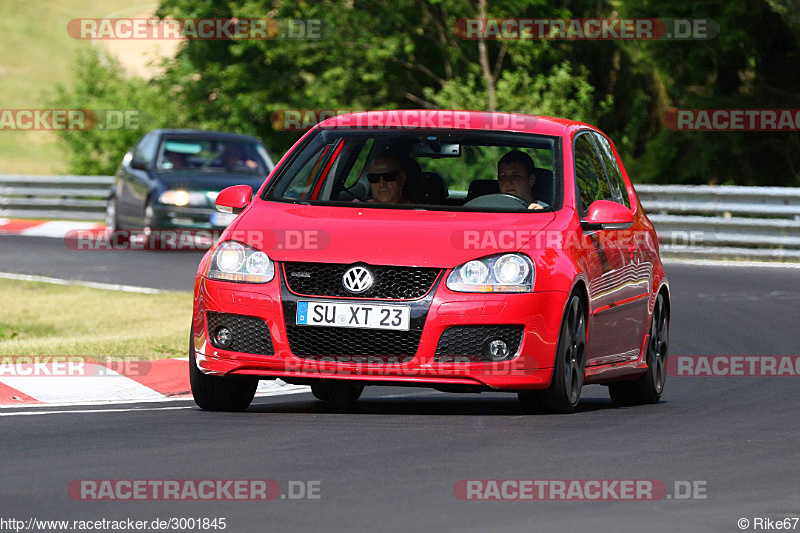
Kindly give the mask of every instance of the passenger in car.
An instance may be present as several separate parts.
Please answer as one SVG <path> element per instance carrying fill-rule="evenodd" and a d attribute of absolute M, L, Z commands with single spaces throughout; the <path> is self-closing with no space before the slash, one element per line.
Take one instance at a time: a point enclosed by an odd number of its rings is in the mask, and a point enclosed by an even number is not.
<path fill-rule="evenodd" d="M 521 198 L 527 202 L 529 209 L 543 209 L 543 206 L 534 200 L 532 189 L 536 179 L 535 165 L 531 157 L 527 154 L 518 150 L 514 150 L 505 154 L 498 162 L 498 184 L 500 193 L 511 194 Z"/>
<path fill-rule="evenodd" d="M 186 166 L 186 155 L 181 153 L 167 151 L 164 155 L 164 162 L 161 167 L 166 170 L 183 170 Z"/>
<path fill-rule="evenodd" d="M 247 157 L 244 153 L 241 147 L 234 145 L 227 145 L 222 155 L 222 167 L 227 170 L 256 170 L 258 166 L 257 162 Z"/>

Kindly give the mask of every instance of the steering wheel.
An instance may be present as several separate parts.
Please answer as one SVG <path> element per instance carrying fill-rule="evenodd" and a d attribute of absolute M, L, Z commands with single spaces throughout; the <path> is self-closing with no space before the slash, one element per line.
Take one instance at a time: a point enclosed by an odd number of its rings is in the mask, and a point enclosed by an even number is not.
<path fill-rule="evenodd" d="M 522 198 L 518 196 L 506 193 L 494 193 L 496 194 L 483 195 L 466 202 L 462 207 L 487 208 L 510 209 L 528 209 L 529 203 Z"/>
<path fill-rule="evenodd" d="M 342 195 L 346 194 L 352 197 L 352 200 L 364 202 L 368 199 L 365 195 L 356 194 L 364 192 L 357 188 L 358 182 L 352 186 L 348 188 L 343 188 L 339 193 L 339 201 L 346 201 L 346 199 L 342 198 Z M 356 189 L 356 192 L 354 192 L 350 189 Z"/>

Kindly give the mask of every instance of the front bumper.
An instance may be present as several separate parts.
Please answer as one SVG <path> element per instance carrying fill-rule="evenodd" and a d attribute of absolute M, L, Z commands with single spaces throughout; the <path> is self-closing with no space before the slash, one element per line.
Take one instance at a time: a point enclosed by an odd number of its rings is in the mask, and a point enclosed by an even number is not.
<path fill-rule="evenodd" d="M 223 230 L 230 222 L 233 217 L 219 212 L 215 208 L 203 207 L 177 206 L 159 203 L 154 205 L 154 219 L 153 227 L 162 230 L 182 229 L 187 230 Z"/>
<path fill-rule="evenodd" d="M 409 301 L 352 300 L 353 303 L 386 303 L 412 306 L 412 328 L 415 318 L 422 331 L 416 353 L 406 362 L 379 363 L 355 356 L 347 361 L 314 360 L 293 355 L 285 325 L 294 325 L 294 303 L 299 297 L 288 291 L 282 278 L 282 268 L 276 268 L 276 278 L 265 284 L 246 284 L 225 282 L 199 277 L 196 283 L 193 328 L 197 365 L 202 372 L 212 375 L 246 375 L 300 381 L 323 378 L 352 380 L 378 384 L 401 384 L 439 387 L 464 386 L 486 389 L 524 390 L 547 388 L 550 384 L 562 315 L 568 294 L 561 292 L 538 292 L 522 294 L 469 294 L 451 292 L 441 281 L 446 271 L 425 298 Z M 436 362 L 434 357 L 440 337 L 448 326 L 517 325 L 523 327 L 522 341 L 516 357 L 502 362 Z M 206 316 L 207 311 L 255 317 L 266 322 L 273 347 L 273 355 L 260 355 L 225 350 L 214 347 L 209 340 Z M 318 298 L 329 301 L 337 298 Z M 303 300 L 315 299 L 303 296 Z"/>

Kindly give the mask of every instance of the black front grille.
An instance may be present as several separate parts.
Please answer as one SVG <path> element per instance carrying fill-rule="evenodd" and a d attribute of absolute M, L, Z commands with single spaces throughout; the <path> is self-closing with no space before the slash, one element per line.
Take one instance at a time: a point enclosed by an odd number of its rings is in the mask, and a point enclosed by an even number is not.
<path fill-rule="evenodd" d="M 264 320 L 254 317 L 239 315 L 211 312 L 207 312 L 207 324 L 211 344 L 217 348 L 237 352 L 264 355 L 274 355 L 274 350 L 268 327 Z M 219 326 L 224 326 L 232 331 L 232 341 L 230 346 L 224 348 L 217 345 L 214 339 L 214 332 Z"/>
<path fill-rule="evenodd" d="M 364 265 L 372 273 L 374 281 L 371 288 L 362 293 L 355 295 L 344 288 L 342 281 L 345 271 L 354 265 L 348 264 L 300 263 L 284 263 L 287 286 L 295 294 L 328 297 L 348 297 L 392 299 L 417 299 L 425 295 L 431 288 L 440 272 L 438 268 L 428 268 Z"/>
<path fill-rule="evenodd" d="M 295 356 L 314 360 L 331 359 L 337 362 L 378 363 L 403 363 L 412 360 L 417 350 L 422 332 L 417 330 L 403 331 L 393 331 L 357 328 L 344 328 L 309 326 L 295 326 L 287 325 L 287 335 L 291 351 Z"/>
<path fill-rule="evenodd" d="M 511 354 L 516 355 L 521 344 L 524 327 L 519 325 L 479 325 L 475 326 L 456 326 L 448 327 L 441 335 L 435 354 L 434 361 L 438 363 L 469 362 L 486 362 L 482 355 L 482 349 L 485 341 L 489 339 L 502 339 L 508 346 Z"/>

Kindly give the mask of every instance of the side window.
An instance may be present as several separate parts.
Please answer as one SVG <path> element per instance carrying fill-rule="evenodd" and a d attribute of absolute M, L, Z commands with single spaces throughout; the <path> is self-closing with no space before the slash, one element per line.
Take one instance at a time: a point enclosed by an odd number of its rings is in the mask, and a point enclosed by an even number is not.
<path fill-rule="evenodd" d="M 581 134 L 575 139 L 574 150 L 575 174 L 579 195 L 580 205 L 578 206 L 581 216 L 585 216 L 591 203 L 597 200 L 609 200 L 613 199 L 608 186 L 608 182 L 605 178 L 601 161 L 588 134 Z"/>
<path fill-rule="evenodd" d="M 600 155 L 605 165 L 611 187 L 614 200 L 630 208 L 630 202 L 625 182 L 615 156 L 610 144 L 606 138 L 594 132 L 594 136 L 597 143 Z"/>
<path fill-rule="evenodd" d="M 143 161 L 149 166 L 155 158 L 156 146 L 158 138 L 157 134 L 153 133 L 147 133 L 136 146 L 133 152 L 133 158 Z"/>
<path fill-rule="evenodd" d="M 139 139 L 139 140 L 134 146 L 131 151 L 132 159 L 143 160 L 142 155 L 142 148 L 147 140 L 149 134 Z"/>
<path fill-rule="evenodd" d="M 331 143 L 323 146 L 321 150 L 315 154 L 296 172 L 295 176 L 291 181 L 282 196 L 285 199 L 297 199 L 306 200 L 311 199 L 314 187 L 318 180 L 322 171 L 329 160 L 334 147 Z"/>
<path fill-rule="evenodd" d="M 344 186 L 345 188 L 349 188 L 357 183 L 366 170 L 366 164 L 374 143 L 374 139 L 369 138 L 364 144 L 359 153 L 355 162 L 351 168 L 349 173 L 345 181 Z"/>

